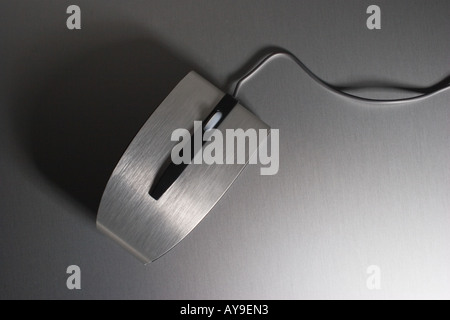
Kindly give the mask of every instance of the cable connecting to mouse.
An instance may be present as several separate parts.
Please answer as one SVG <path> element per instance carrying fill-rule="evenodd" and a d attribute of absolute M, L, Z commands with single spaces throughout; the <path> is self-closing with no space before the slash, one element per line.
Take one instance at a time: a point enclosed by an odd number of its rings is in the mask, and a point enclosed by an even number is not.
<path fill-rule="evenodd" d="M 235 85 L 232 96 L 236 99 L 242 86 L 262 69 L 266 65 L 273 60 L 280 57 L 284 57 L 289 59 L 294 62 L 310 76 L 315 81 L 320 85 L 338 95 L 356 100 L 365 102 L 389 104 L 398 104 L 408 102 L 418 101 L 450 88 L 450 83 L 445 82 L 429 87 L 428 90 L 420 90 L 426 92 L 417 96 L 399 99 L 376 99 L 366 98 L 345 92 L 338 87 L 330 84 L 320 78 L 314 73 L 294 54 L 284 49 L 277 49 L 277 51 L 270 53 L 265 57 L 238 80 Z"/>

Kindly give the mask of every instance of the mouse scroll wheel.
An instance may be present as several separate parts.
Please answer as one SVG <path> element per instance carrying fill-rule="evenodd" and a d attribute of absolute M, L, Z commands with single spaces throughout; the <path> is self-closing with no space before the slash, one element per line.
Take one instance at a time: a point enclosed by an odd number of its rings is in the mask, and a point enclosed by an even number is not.
<path fill-rule="evenodd" d="M 218 111 L 212 115 L 209 119 L 204 126 L 204 131 L 207 131 L 212 129 L 216 127 L 217 123 L 218 124 L 222 117 L 222 112 Z"/>

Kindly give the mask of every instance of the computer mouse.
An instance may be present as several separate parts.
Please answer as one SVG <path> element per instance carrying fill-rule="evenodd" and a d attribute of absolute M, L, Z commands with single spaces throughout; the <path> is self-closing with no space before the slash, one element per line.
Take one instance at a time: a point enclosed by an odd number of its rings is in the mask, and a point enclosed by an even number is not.
<path fill-rule="evenodd" d="M 233 97 L 223 92 L 195 72 L 190 72 L 173 90 L 154 112 L 135 137 L 113 171 L 102 197 L 97 216 L 97 227 L 145 263 L 154 261 L 169 251 L 191 232 L 210 211 L 236 179 L 260 145 L 270 133 L 270 127 L 242 105 Z M 221 142 L 223 149 L 222 161 L 208 161 L 206 154 L 201 154 L 220 136 L 225 137 L 230 131 L 246 134 L 250 130 L 258 134 L 256 143 L 249 143 L 244 147 L 246 152 L 242 155 L 233 148 L 224 148 L 230 143 Z M 177 163 L 174 154 L 191 161 L 191 163 Z M 205 137 L 216 129 L 215 139 Z M 188 132 L 185 144 L 180 137 L 186 136 Z"/>

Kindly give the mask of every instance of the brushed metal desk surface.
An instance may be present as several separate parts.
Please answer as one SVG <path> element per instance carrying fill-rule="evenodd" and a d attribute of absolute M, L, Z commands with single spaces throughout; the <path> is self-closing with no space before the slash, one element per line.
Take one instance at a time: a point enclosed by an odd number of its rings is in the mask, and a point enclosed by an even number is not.
<path fill-rule="evenodd" d="M 82 10 L 82 30 L 72 32 L 65 28 L 67 1 L 19 1 L 0 5 L 0 189 L 0 298 L 128 298 L 151 299 L 180 298 L 194 299 L 287 298 L 450 298 L 450 90 L 420 102 L 394 106 L 361 103 L 338 97 L 320 87 L 289 61 L 280 59 L 270 65 L 242 89 L 241 102 L 268 125 L 280 131 L 280 170 L 276 176 L 260 176 L 258 166 L 247 167 L 217 205 L 195 230 L 171 252 L 153 264 L 146 267 L 95 229 L 95 215 L 77 199 L 39 170 L 29 152 L 34 136 L 47 127 L 38 125 L 45 119 L 62 134 L 66 128 L 57 124 L 71 115 L 66 107 L 77 100 L 85 118 L 94 113 L 99 136 L 107 119 L 118 110 L 111 98 L 120 96 L 122 88 L 143 88 L 127 96 L 129 110 L 147 96 L 155 96 L 155 106 L 169 93 L 162 84 L 175 80 L 165 55 L 160 54 L 146 61 L 138 58 L 148 52 L 136 50 L 116 64 L 104 63 L 118 50 L 108 50 L 85 69 L 79 68 L 77 58 L 113 44 L 120 44 L 136 38 L 148 40 L 150 51 L 160 48 L 173 53 L 214 84 L 224 88 L 230 74 L 240 68 L 258 51 L 269 46 L 282 46 L 294 52 L 318 75 L 332 83 L 344 86 L 363 84 L 370 80 L 391 85 L 428 86 L 450 75 L 448 38 L 450 5 L 449 1 L 376 1 L 382 10 L 382 30 L 370 31 L 366 28 L 366 9 L 373 2 L 361 1 L 83 1 L 76 1 Z M 72 292 L 66 288 L 66 267 L 77 264 L 82 269 L 82 290 Z M 31 113 L 45 83 L 52 84 L 48 90 L 53 112 Z M 367 267 L 377 265 L 381 271 L 381 290 L 367 290 Z M 384 90 L 370 91 L 359 90 L 358 94 L 374 97 L 401 97 L 411 93 Z M 139 78 L 141 68 L 158 80 L 151 87 Z M 113 77 L 132 69 L 138 79 Z M 119 132 L 131 119 L 124 118 L 116 124 Z M 96 92 L 105 83 L 110 83 L 108 90 Z M 68 154 L 76 160 L 84 155 Z M 108 76 L 98 75 L 104 67 Z M 74 130 L 90 125 L 80 123 Z M 66 146 L 54 144 L 56 150 Z"/>

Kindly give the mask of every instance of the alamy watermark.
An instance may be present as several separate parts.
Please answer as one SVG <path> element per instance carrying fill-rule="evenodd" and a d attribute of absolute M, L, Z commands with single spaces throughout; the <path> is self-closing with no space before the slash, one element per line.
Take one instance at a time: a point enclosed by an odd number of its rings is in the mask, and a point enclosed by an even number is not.
<path fill-rule="evenodd" d="M 69 290 L 81 290 L 81 270 L 79 266 L 76 265 L 72 265 L 67 267 L 66 273 L 70 275 L 67 279 L 66 281 L 66 285 Z"/>
<path fill-rule="evenodd" d="M 202 121 L 194 121 L 194 146 L 193 150 L 199 150 L 192 155 L 191 134 L 187 129 L 181 128 L 174 130 L 171 136 L 171 140 L 178 142 L 171 151 L 171 159 L 174 164 L 214 164 L 246 164 L 261 164 L 260 175 L 275 175 L 279 169 L 279 129 L 271 129 L 269 134 L 269 129 L 261 129 L 257 130 L 252 128 L 246 130 L 240 129 L 226 129 L 224 135 L 220 129 L 210 129 L 203 133 L 202 128 Z M 208 143 L 202 148 L 204 141 Z M 256 154 L 252 154 L 257 150 Z"/>
<path fill-rule="evenodd" d="M 372 290 L 381 290 L 381 268 L 376 265 L 372 265 L 367 268 L 366 272 L 368 276 L 366 282 L 367 289 Z"/>

